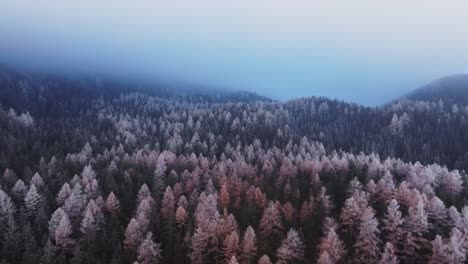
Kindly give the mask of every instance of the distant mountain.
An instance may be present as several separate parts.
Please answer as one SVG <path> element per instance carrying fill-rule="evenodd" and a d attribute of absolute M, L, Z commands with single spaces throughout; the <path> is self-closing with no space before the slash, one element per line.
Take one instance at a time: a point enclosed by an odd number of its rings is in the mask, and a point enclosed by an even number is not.
<path fill-rule="evenodd" d="M 468 74 L 458 74 L 445 77 L 432 82 L 412 92 L 405 97 L 412 100 L 436 101 L 442 99 L 446 103 L 452 104 L 454 103 L 462 105 L 468 105 Z"/>

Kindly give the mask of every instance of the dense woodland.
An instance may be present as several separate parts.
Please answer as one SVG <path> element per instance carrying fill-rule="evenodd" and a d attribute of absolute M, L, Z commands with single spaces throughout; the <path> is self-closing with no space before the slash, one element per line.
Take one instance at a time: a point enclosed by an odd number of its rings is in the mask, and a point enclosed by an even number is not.
<path fill-rule="evenodd" d="M 324 263 L 468 263 L 468 175 L 468 107 L 439 101 L 396 101 L 385 106 L 373 108 L 322 98 L 304 98 L 281 103 L 247 92 L 220 92 L 126 84 L 87 78 L 69 78 L 22 74 L 6 70 L 0 74 L 0 233 L 0 263 L 243 263 Z"/>

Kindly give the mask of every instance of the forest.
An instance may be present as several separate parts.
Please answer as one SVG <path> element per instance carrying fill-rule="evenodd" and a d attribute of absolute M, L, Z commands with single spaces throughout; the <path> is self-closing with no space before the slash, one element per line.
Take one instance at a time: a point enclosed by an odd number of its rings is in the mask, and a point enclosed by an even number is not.
<path fill-rule="evenodd" d="M 370 107 L 320 97 L 300 98 L 284 102 L 274 101 L 251 92 L 221 91 L 114 82 L 97 78 L 77 78 L 24 73 L 4 69 L 0 74 L 0 264 L 94 263 L 133 264 L 175 263 L 254 264 L 285 263 L 352 264 L 468 263 L 468 106 L 440 100 L 399 99 L 382 106 Z"/>

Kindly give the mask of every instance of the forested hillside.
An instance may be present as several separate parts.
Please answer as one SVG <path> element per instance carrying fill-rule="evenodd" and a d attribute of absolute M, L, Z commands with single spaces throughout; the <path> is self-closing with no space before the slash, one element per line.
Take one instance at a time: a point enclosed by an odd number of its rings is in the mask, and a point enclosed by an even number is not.
<path fill-rule="evenodd" d="M 251 93 L 219 92 L 120 84 L 98 80 L 27 75 L 6 71 L 0 74 L 0 214 L 0 263 L 252 263 L 466 263 L 468 248 L 468 176 L 468 107 L 437 101 L 397 101 L 390 105 L 374 108 L 322 98 L 304 98 L 281 103 Z"/>

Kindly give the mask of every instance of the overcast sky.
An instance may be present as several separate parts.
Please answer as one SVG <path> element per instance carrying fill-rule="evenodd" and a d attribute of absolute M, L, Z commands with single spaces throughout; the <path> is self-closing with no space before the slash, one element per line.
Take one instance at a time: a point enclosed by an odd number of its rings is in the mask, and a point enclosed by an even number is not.
<path fill-rule="evenodd" d="M 442 76 L 468 71 L 468 1 L 399 1 L 356 0 L 352 1 L 273 1 L 240 0 L 232 1 L 167 1 L 157 0 L 137 1 L 83 0 L 79 1 L 31 0 L 0 0 L 0 63 L 14 63 L 25 66 L 95 73 L 111 73 L 126 77 L 137 77 L 168 81 L 173 80 L 187 83 L 252 91 L 280 100 L 308 96 L 324 96 L 371 105 L 380 104 Z"/>

